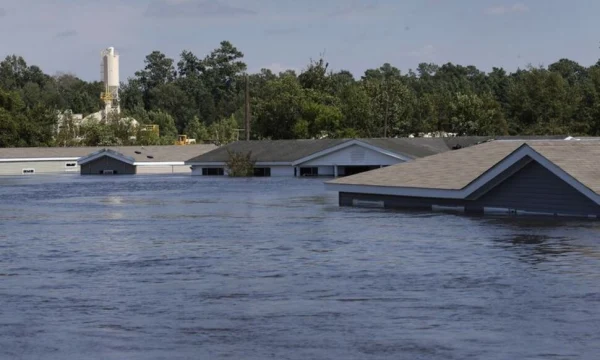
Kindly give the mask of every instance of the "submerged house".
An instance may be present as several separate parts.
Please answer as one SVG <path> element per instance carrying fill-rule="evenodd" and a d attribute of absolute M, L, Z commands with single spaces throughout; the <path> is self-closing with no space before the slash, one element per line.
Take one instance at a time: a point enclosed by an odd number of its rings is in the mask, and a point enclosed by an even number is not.
<path fill-rule="evenodd" d="M 64 174 L 80 174 L 80 165 L 78 161 L 96 154 L 106 149 L 122 154 L 126 157 L 133 157 L 138 166 L 136 173 L 167 173 L 180 172 L 191 173 L 190 167 L 184 165 L 185 160 L 193 156 L 218 148 L 214 145 L 189 145 L 183 146 L 168 145 L 164 146 L 132 146 L 110 147 L 42 147 L 14 148 L 0 148 L 0 176 L 7 175 L 13 176 L 17 175 Z M 131 160 L 127 158 L 126 162 Z"/>
<path fill-rule="evenodd" d="M 0 148 L 0 176 L 11 175 L 9 176 L 22 175 L 47 174 L 63 174 L 76 173 L 80 170 L 76 160 L 97 149 L 92 147 L 62 147 L 53 148 L 31 147 L 29 148 Z"/>
<path fill-rule="evenodd" d="M 588 139 L 584 140 L 566 140 L 524 141 L 518 140 L 494 141 L 455 151 L 443 153 L 414 161 L 327 182 L 326 189 L 339 192 L 339 206 L 373 206 L 385 208 L 448 209 L 471 213 L 493 213 L 563 215 L 600 218 L 600 140 Z"/>
<path fill-rule="evenodd" d="M 160 146 L 118 147 L 102 148 L 86 155 L 77 160 L 81 175 L 94 175 L 111 174 L 115 175 L 152 174 L 185 173 L 190 173 L 190 167 L 185 164 L 185 160 L 191 156 L 207 152 L 216 148 L 216 145 L 191 145 L 181 146 L 172 145 L 168 146 Z"/>
<path fill-rule="evenodd" d="M 231 153 L 250 154 L 255 163 L 255 176 L 289 177 L 310 176 L 328 176 L 333 177 L 346 176 L 409 161 L 463 147 L 468 147 L 489 138 L 483 137 L 458 137 L 454 138 L 416 138 L 338 139 L 239 141 L 192 158 L 185 163 L 192 167 L 192 175 L 211 176 L 227 175 L 227 164 Z"/>

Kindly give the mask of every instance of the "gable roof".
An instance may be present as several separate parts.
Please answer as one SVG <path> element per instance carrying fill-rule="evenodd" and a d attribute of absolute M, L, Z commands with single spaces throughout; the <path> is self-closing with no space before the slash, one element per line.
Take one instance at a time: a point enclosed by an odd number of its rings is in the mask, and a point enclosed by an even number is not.
<path fill-rule="evenodd" d="M 135 163 L 135 159 L 131 157 L 123 155 L 123 154 L 110 149 L 102 149 L 83 157 L 79 158 L 77 162 L 79 166 L 80 165 L 84 165 L 95 160 L 100 158 L 106 156 L 113 158 L 122 162 L 127 163 L 132 165 Z"/>
<path fill-rule="evenodd" d="M 399 189 L 404 189 L 403 194 L 422 194 L 414 189 L 426 189 L 436 196 L 449 197 L 457 197 L 466 196 L 473 192 L 481 185 L 526 156 L 531 157 L 583 192 L 600 195 L 600 140 L 575 141 L 555 140 L 553 141 L 495 141 L 455 151 L 440 154 L 417 160 L 334 180 L 327 183 L 330 189 L 341 190 L 349 186 L 359 186 L 363 188 L 383 188 L 399 194 Z M 596 200 L 600 198 L 592 195 Z"/>
<path fill-rule="evenodd" d="M 463 136 L 465 137 L 427 138 L 384 138 L 358 139 L 362 142 L 399 154 L 401 154 L 414 159 L 428 156 L 448 151 L 457 146 L 461 148 L 471 146 L 490 139 L 490 137 L 476 136 Z"/>
<path fill-rule="evenodd" d="M 201 144 L 197 145 L 188 145 L 180 146 L 176 145 L 160 146 L 145 146 L 110 147 L 107 148 L 120 153 L 127 157 L 131 157 L 138 163 L 175 162 L 183 162 L 193 156 L 206 153 L 217 148 L 217 146 L 208 144 Z M 149 155 L 153 158 L 148 158 Z"/>
<path fill-rule="evenodd" d="M 329 183 L 377 186 L 394 186 L 439 189 L 457 190 L 464 187 L 504 158 L 524 143 L 516 141 L 507 142 L 495 141 L 479 145 L 443 153 L 413 161 L 337 179 Z"/>
<path fill-rule="evenodd" d="M 202 155 L 190 159 L 185 163 L 223 163 L 229 160 L 228 151 L 244 153 L 251 152 L 253 157 L 257 162 L 270 163 L 292 163 L 319 153 L 328 153 L 326 150 L 335 148 L 346 143 L 362 143 L 399 156 L 405 158 L 413 159 L 448 151 L 456 144 L 466 147 L 485 140 L 490 137 L 461 137 L 452 139 L 446 138 L 369 138 L 347 139 L 313 139 L 291 140 L 259 140 L 234 142 Z"/>
<path fill-rule="evenodd" d="M 20 148 L 0 148 L 0 162 L 7 161 L 25 161 L 33 159 L 46 160 L 76 160 L 104 149 L 111 149 L 115 151 L 134 158 L 136 162 L 183 162 L 191 157 L 208 152 L 218 147 L 211 144 L 198 144 L 181 146 L 173 145 L 151 146 L 83 147 L 42 147 Z M 154 159 L 148 159 L 147 155 L 154 156 Z M 138 155 L 136 151 L 142 152 Z"/>
<path fill-rule="evenodd" d="M 251 152 L 254 159 L 258 162 L 292 162 L 298 159 L 340 144 L 346 140 L 340 139 L 303 139 L 301 140 L 262 140 L 240 141 L 228 144 L 217 149 L 195 157 L 188 160 L 187 163 L 200 162 L 225 162 L 229 160 L 229 152 L 247 153 Z"/>

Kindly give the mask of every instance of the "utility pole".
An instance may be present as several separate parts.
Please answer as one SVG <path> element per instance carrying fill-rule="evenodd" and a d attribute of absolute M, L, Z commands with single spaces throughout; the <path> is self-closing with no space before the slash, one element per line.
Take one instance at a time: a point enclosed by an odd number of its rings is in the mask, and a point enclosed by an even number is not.
<path fill-rule="evenodd" d="M 247 73 L 245 76 L 245 129 L 246 141 L 250 141 L 250 105 L 249 84 L 249 78 Z"/>
<path fill-rule="evenodd" d="M 384 138 L 387 138 L 388 128 L 388 123 L 389 103 L 389 95 L 388 91 L 389 91 L 387 84 L 387 77 L 385 80 L 386 87 L 384 100 L 385 98 L 385 104 L 384 123 Z"/>

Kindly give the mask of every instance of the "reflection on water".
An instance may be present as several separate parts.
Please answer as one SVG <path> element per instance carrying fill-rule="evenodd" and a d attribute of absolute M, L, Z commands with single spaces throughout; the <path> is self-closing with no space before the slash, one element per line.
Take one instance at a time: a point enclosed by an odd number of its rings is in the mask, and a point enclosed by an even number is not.
<path fill-rule="evenodd" d="M 207 179 L 185 176 L 62 177 L 0 178 L 0 359 L 216 359 L 220 358 L 255 359 L 596 359 L 600 349 L 600 228 L 597 222 L 553 219 L 468 217 L 442 213 L 386 211 L 337 207 L 336 194 L 324 192 L 322 183 L 314 179 Z"/>
<path fill-rule="evenodd" d="M 545 235 L 527 234 L 515 234 L 512 238 L 512 243 L 515 245 L 523 244 L 526 245 L 538 245 L 542 244 L 552 238 L 550 237 Z"/>

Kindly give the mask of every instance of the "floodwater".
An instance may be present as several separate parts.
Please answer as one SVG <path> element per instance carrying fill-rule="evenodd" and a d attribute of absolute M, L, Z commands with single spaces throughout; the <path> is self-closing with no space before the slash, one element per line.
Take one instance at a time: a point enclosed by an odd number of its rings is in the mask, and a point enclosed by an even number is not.
<path fill-rule="evenodd" d="M 50 177 L 0 177 L 0 359 L 430 359 L 600 359 L 600 222 L 466 217 L 440 213 L 397 212 L 337 207 L 337 194 L 325 192 L 321 179 L 239 179 L 180 176 Z"/>

